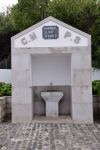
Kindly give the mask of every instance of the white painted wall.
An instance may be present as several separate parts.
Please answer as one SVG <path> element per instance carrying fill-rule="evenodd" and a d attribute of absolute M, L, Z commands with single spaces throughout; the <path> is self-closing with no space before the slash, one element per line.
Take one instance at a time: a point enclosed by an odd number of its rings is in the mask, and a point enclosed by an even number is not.
<path fill-rule="evenodd" d="M 92 78 L 93 82 L 95 80 L 100 80 L 100 69 L 93 69 L 92 74 Z"/>
<path fill-rule="evenodd" d="M 9 69 L 0 69 L 0 82 L 11 83 L 12 82 L 11 79 L 11 70 Z"/>
<path fill-rule="evenodd" d="M 12 83 L 10 82 L 12 82 L 11 75 L 11 69 L 0 69 L 0 82 Z M 96 80 L 100 80 L 100 70 L 96 69 L 97 70 L 93 70 L 92 75 L 92 81 Z M 69 83 L 70 79 L 70 76 L 67 76 L 66 80 L 64 77 L 62 82 L 63 84 L 65 79 L 66 81 L 64 82 L 68 85 L 69 84 L 70 86 L 70 81 Z M 67 67 L 66 71 L 67 70 L 69 70 Z M 56 82 L 58 80 L 57 78 Z M 60 82 L 61 84 L 61 79 Z M 34 80 L 33 83 L 34 85 Z M 68 64 L 67 66 L 68 67 Z M 64 70 L 64 67 L 63 68 Z M 38 77 L 39 77 L 39 76 L 38 75 Z M 55 78 L 56 78 L 56 77 L 55 76 Z M 34 77 L 34 79 L 35 79 L 35 78 Z M 49 79 L 49 81 L 50 81 L 50 80 Z M 35 82 L 35 84 L 36 84 L 36 83 Z M 38 84 L 38 83 L 37 82 L 37 84 Z M 42 83 L 41 82 L 41 84 L 42 84 Z"/>
<path fill-rule="evenodd" d="M 43 86 L 48 85 L 46 86 L 50 85 L 51 81 L 53 84 L 54 85 L 70 85 L 70 75 L 71 77 L 70 70 L 70 65 L 71 59 L 70 55 L 51 55 L 53 56 L 49 55 L 35 55 L 31 58 L 33 59 L 32 61 L 33 65 L 32 63 L 33 76 L 32 74 L 33 80 L 33 86 Z"/>

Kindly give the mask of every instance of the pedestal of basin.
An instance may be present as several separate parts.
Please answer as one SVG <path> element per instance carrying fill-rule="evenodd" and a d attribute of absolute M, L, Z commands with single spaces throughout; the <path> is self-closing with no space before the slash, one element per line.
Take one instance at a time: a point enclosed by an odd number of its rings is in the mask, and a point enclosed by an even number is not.
<path fill-rule="evenodd" d="M 58 115 L 59 110 L 58 112 L 59 107 L 58 109 L 58 103 L 61 99 L 63 96 L 63 92 L 41 92 L 41 96 L 46 103 L 46 116 L 51 117 L 57 117 Z"/>

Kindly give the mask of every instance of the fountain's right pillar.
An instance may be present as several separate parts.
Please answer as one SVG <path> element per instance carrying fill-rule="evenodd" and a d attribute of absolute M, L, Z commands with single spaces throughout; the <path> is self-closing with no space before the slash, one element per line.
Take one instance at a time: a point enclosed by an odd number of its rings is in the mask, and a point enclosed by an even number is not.
<path fill-rule="evenodd" d="M 71 63 L 71 88 L 72 86 L 71 93 L 72 102 L 71 107 L 71 112 L 72 118 L 75 122 L 84 123 L 93 123 L 93 114 L 92 97 L 92 88 L 91 69 L 91 51 L 90 47 L 86 48 L 80 48 L 82 49 L 77 48 L 72 54 Z"/>

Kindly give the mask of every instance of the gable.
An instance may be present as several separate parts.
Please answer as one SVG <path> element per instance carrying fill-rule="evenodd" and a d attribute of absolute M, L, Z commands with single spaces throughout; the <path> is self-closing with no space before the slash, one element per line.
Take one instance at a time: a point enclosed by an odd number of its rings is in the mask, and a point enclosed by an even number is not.
<path fill-rule="evenodd" d="M 63 23 L 54 19 L 48 18 L 47 21 L 42 22 L 41 24 L 41 21 L 38 27 L 38 25 L 32 26 L 30 30 L 26 30 L 26 33 L 25 31 L 19 34 L 13 38 L 14 42 L 14 47 L 17 48 L 24 48 L 41 47 L 75 47 L 84 46 L 88 46 L 88 39 L 87 37 L 82 34 L 84 33 L 80 31 L 74 28 L 69 26 L 69 25 L 64 24 L 65 26 L 64 25 L 63 27 Z M 77 30 L 78 31 L 80 32 L 78 34 Z"/>

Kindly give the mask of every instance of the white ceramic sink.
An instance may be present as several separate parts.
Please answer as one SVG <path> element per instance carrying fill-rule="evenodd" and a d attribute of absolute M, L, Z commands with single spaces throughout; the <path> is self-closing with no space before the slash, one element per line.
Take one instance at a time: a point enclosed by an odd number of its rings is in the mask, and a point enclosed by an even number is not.
<path fill-rule="evenodd" d="M 59 111 L 58 106 L 58 102 L 60 101 L 63 96 L 63 92 L 41 92 L 41 96 L 46 103 L 46 116 L 58 116 L 58 109 Z"/>

